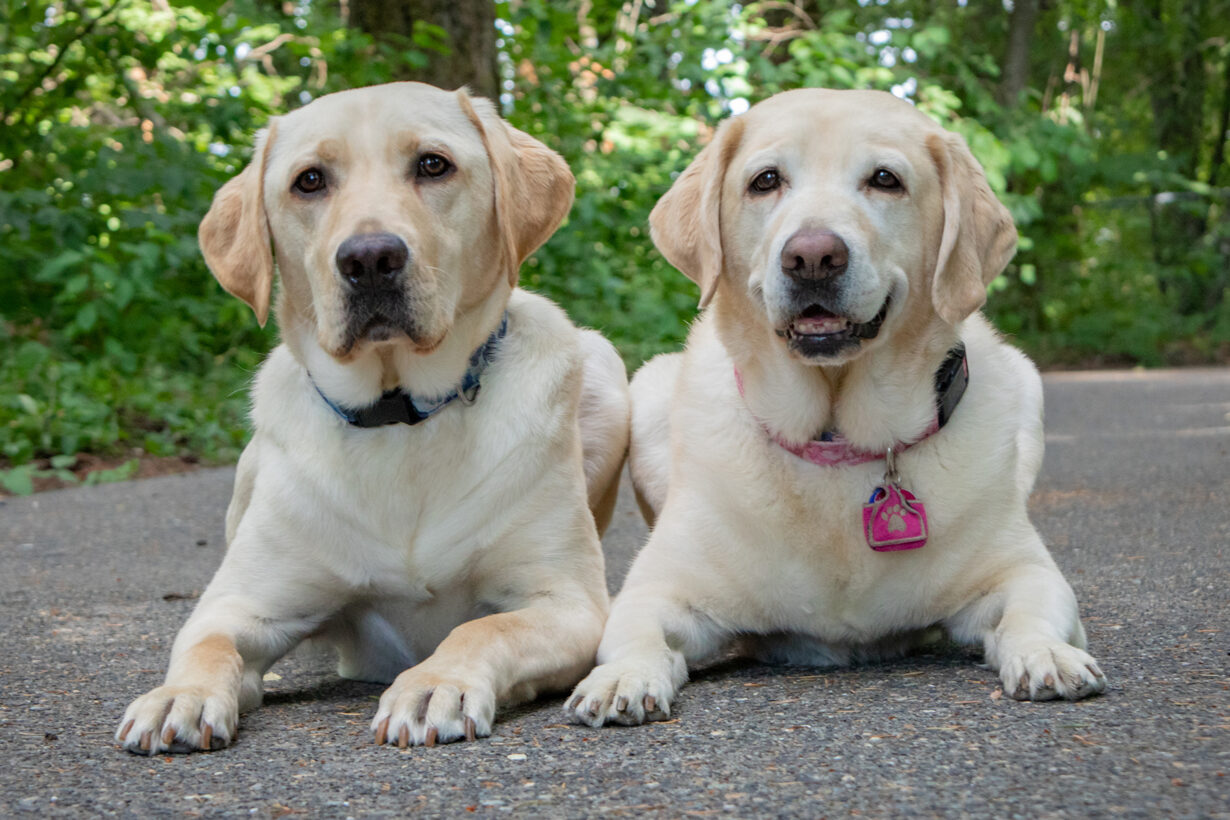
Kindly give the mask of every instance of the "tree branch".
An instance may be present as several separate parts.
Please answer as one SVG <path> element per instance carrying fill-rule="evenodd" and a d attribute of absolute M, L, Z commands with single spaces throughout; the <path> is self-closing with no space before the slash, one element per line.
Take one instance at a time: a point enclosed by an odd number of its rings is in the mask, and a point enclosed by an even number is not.
<path fill-rule="evenodd" d="M 58 46 L 56 55 L 50 64 L 19 93 L 11 105 L 0 111 L 0 123 L 8 124 L 8 119 L 36 89 L 41 86 L 45 79 L 53 73 L 65 56 L 70 48 L 90 34 L 96 26 L 120 7 L 127 0 L 114 0 L 110 6 L 98 16 L 89 21 L 87 25 L 68 39 L 63 45 Z"/>

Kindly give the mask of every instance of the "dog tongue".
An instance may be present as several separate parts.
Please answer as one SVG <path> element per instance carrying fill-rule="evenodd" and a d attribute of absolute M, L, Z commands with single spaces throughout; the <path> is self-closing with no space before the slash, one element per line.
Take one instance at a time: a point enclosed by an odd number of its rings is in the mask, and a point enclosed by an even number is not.
<path fill-rule="evenodd" d="M 843 331 L 848 327 L 849 321 L 843 317 L 828 315 L 830 316 L 800 317 L 792 322 L 792 328 L 795 333 L 801 335 L 824 335 L 836 333 Z"/>

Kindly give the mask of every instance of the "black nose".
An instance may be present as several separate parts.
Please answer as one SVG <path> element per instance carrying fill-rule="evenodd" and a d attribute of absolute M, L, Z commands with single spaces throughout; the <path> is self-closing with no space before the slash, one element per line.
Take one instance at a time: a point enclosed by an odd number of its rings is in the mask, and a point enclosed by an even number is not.
<path fill-rule="evenodd" d="M 370 233 L 354 235 L 346 239 L 338 249 L 336 256 L 337 267 L 343 279 L 353 287 L 361 290 L 388 289 L 395 285 L 402 276 L 409 258 L 409 250 L 401 238 L 389 233 Z"/>
<path fill-rule="evenodd" d="M 784 274 L 796 279 L 821 280 L 837 276 L 845 272 L 849 259 L 848 247 L 839 236 L 829 230 L 800 230 L 787 241 L 781 255 L 781 268 Z"/>

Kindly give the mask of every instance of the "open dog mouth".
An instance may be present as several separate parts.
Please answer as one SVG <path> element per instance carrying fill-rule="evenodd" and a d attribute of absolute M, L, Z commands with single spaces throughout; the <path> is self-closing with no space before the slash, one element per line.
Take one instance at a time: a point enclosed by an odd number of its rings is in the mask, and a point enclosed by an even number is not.
<path fill-rule="evenodd" d="M 836 314 L 819 304 L 811 304 L 806 308 L 783 330 L 777 331 L 779 335 L 789 340 L 811 341 L 832 340 L 859 340 L 875 338 L 886 316 L 891 300 L 886 299 L 885 303 L 875 317 L 865 323 L 855 323 L 848 318 Z"/>

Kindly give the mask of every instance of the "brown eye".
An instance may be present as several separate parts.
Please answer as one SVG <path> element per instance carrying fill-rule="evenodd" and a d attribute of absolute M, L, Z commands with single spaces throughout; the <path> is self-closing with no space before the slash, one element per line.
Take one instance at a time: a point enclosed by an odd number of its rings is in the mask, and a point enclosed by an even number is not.
<path fill-rule="evenodd" d="M 761 172 L 751 182 L 749 186 L 749 190 L 754 193 L 762 194 L 775 190 L 781 186 L 781 178 L 779 172 L 775 169 L 771 168 Z"/>
<path fill-rule="evenodd" d="M 885 169 L 881 168 L 876 170 L 868 181 L 871 187 L 887 191 L 895 191 L 900 190 L 904 187 L 896 175 Z"/>
<path fill-rule="evenodd" d="M 293 189 L 298 192 L 304 194 L 313 194 L 325 189 L 326 183 L 324 174 L 319 168 L 311 168 L 300 173 L 293 183 Z"/>
<path fill-rule="evenodd" d="M 442 177 L 451 171 L 454 167 L 450 161 L 441 155 L 433 153 L 428 153 L 419 158 L 417 169 L 417 177 L 435 179 Z"/>

